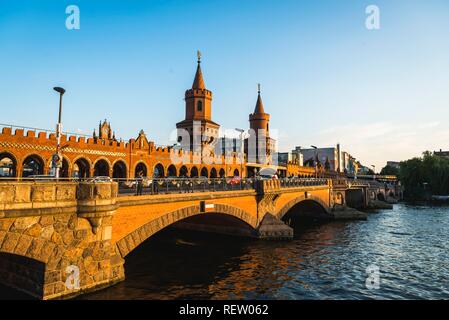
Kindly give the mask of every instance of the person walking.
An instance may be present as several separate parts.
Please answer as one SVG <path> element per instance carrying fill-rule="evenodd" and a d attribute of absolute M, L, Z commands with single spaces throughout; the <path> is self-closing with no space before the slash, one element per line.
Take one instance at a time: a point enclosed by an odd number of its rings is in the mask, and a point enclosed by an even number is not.
<path fill-rule="evenodd" d="M 142 195 L 143 187 L 143 173 L 141 172 L 139 172 L 138 177 L 136 179 L 137 184 L 136 185 L 137 189 L 136 192 L 136 196 Z"/>
<path fill-rule="evenodd" d="M 156 177 L 154 179 L 153 177 L 152 184 L 153 190 L 153 194 L 158 194 L 159 192 L 159 179 L 160 178 Z"/>

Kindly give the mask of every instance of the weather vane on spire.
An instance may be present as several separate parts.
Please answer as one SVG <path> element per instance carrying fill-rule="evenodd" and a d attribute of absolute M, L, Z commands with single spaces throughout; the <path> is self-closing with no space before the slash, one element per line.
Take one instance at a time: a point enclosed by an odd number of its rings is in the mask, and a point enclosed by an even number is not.
<path fill-rule="evenodd" d="M 202 62 L 201 61 L 201 54 L 200 50 L 197 50 L 197 53 L 198 63 Z"/>
<path fill-rule="evenodd" d="M 258 84 L 258 93 L 260 94 L 261 89 L 261 85 L 259 82 Z"/>

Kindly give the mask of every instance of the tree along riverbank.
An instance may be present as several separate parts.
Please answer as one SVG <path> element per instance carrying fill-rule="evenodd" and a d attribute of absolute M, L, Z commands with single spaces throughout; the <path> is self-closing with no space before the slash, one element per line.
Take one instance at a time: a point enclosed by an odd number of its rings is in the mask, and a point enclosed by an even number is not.
<path fill-rule="evenodd" d="M 381 172 L 381 174 L 397 175 L 404 188 L 404 199 L 412 201 L 431 200 L 433 194 L 441 196 L 449 195 L 449 159 L 441 156 L 433 155 L 430 151 L 424 152 L 422 157 L 417 157 L 401 162 L 399 169 L 389 166 L 384 167 Z"/>

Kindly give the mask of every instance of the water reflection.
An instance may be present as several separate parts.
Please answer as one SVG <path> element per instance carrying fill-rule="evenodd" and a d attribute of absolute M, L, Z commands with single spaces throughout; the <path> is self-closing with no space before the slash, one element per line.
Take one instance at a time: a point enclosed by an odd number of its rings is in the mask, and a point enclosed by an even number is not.
<path fill-rule="evenodd" d="M 166 230 L 153 237 L 126 257 L 126 280 L 113 287 L 81 297 L 81 299 L 421 299 L 449 299 L 449 279 L 448 270 L 449 254 L 447 248 L 449 241 L 449 207 L 419 207 L 400 204 L 392 210 L 370 215 L 368 221 L 348 222 L 335 222 L 307 225 L 297 230 L 297 235 L 293 241 L 261 241 L 206 234 Z M 380 290 L 370 290 L 365 287 L 366 268 L 373 264 L 380 268 Z"/>
<path fill-rule="evenodd" d="M 288 299 L 372 299 L 449 298 L 449 281 L 447 273 L 448 253 L 446 248 L 449 238 L 449 207 L 425 208 L 403 205 L 397 205 L 394 210 L 370 215 L 369 221 L 351 222 L 337 222 L 307 225 L 300 229 L 294 241 L 282 242 L 267 242 L 211 235 L 188 233 L 171 230 L 159 234 L 127 257 L 127 280 L 112 288 L 83 297 L 87 299 Z M 379 266 L 381 273 L 381 286 L 379 290 L 370 290 L 365 287 L 366 269 L 371 264 Z"/>

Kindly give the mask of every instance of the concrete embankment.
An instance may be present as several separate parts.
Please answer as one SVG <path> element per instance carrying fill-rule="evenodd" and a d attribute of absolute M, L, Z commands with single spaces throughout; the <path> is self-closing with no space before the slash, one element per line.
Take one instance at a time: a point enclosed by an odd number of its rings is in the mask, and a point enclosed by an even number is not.
<path fill-rule="evenodd" d="M 392 197 L 388 196 L 387 195 L 386 201 L 387 203 L 392 204 L 397 204 L 398 202 L 398 200 Z"/>
<path fill-rule="evenodd" d="M 336 206 L 332 212 L 333 215 L 335 220 L 366 220 L 368 215 L 368 214 L 346 206 Z"/>
<path fill-rule="evenodd" d="M 368 210 L 373 209 L 393 209 L 393 205 L 390 203 L 385 202 L 380 200 L 371 200 L 368 205 Z"/>

